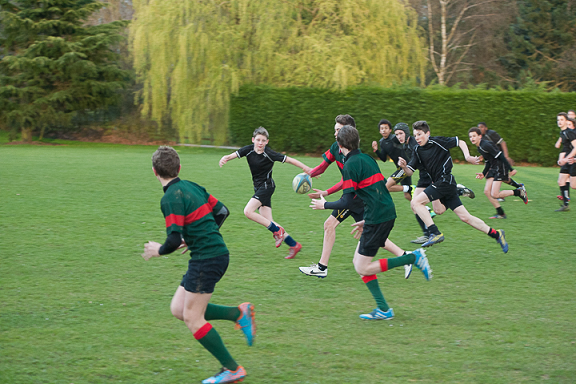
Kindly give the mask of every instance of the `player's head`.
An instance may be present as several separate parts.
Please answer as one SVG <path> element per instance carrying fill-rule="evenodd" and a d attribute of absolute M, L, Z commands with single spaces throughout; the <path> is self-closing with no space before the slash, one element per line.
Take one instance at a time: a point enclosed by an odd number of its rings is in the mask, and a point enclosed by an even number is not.
<path fill-rule="evenodd" d="M 472 144 L 478 146 L 482 137 L 482 132 L 480 128 L 476 127 L 471 127 L 468 132 L 469 138 Z"/>
<path fill-rule="evenodd" d="M 486 123 L 482 122 L 479 122 L 477 126 L 481 131 L 483 135 L 485 134 L 488 128 L 487 127 Z"/>
<path fill-rule="evenodd" d="M 252 141 L 254 144 L 254 148 L 256 152 L 261 154 L 264 150 L 265 147 L 268 143 L 269 139 L 269 135 L 267 130 L 263 127 L 259 127 L 253 132 L 253 136 Z"/>
<path fill-rule="evenodd" d="M 418 145 L 422 146 L 426 144 L 427 143 L 430 136 L 430 129 L 428 123 L 425 121 L 418 121 L 413 124 L 413 134 L 415 139 L 418 144 Z"/>
<path fill-rule="evenodd" d="M 406 123 L 400 122 L 401 123 L 397 123 L 394 127 L 394 133 L 396 137 L 401 144 L 403 144 L 407 141 L 409 136 L 410 136 L 410 129 L 408 125 Z"/>
<path fill-rule="evenodd" d="M 381 119 L 378 125 L 380 134 L 385 138 L 388 138 L 392 131 L 392 125 L 390 121 L 386 119 Z"/>
<path fill-rule="evenodd" d="M 152 157 L 153 168 L 156 175 L 164 179 L 168 179 L 177 177 L 180 170 L 180 159 L 178 154 L 172 147 L 166 146 L 160 146 L 154 153 Z"/>
<path fill-rule="evenodd" d="M 347 149 L 351 151 L 358 149 L 359 145 L 359 134 L 356 128 L 349 125 L 344 125 L 339 131 L 337 137 L 338 144 L 342 147 Z"/>
<path fill-rule="evenodd" d="M 572 118 L 568 118 L 567 121 L 567 128 L 571 129 L 575 129 L 576 125 L 576 119 Z"/>
<path fill-rule="evenodd" d="M 567 113 L 563 112 L 561 112 L 557 114 L 557 123 L 558 127 L 563 128 L 565 128 L 566 127 L 567 119 L 568 118 Z"/>
<path fill-rule="evenodd" d="M 343 115 L 340 115 L 336 116 L 335 120 L 334 133 L 335 138 L 337 138 L 338 133 L 341 128 L 346 125 L 347 125 L 351 126 L 355 128 L 356 127 L 354 118 L 351 116 L 347 114 Z"/>
<path fill-rule="evenodd" d="M 567 113 L 568 118 L 576 119 L 576 112 L 573 110 L 569 110 Z"/>

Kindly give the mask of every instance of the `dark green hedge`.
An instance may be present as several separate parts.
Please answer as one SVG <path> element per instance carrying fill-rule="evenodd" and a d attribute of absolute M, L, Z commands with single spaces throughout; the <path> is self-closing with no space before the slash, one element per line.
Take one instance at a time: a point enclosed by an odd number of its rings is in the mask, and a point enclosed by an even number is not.
<path fill-rule="evenodd" d="M 319 153 L 324 151 L 334 142 L 333 129 L 335 115 L 348 113 L 355 118 L 360 135 L 362 151 L 370 151 L 371 142 L 380 138 L 377 125 L 380 119 L 386 118 L 394 124 L 401 121 L 411 124 L 418 120 L 428 120 L 432 136 L 458 136 L 465 139 L 473 155 L 478 154 L 466 138 L 468 129 L 482 121 L 501 135 L 508 144 L 511 157 L 517 162 L 531 162 L 549 166 L 555 164 L 559 152 L 554 146 L 559 130 L 556 125 L 556 113 L 576 108 L 576 93 L 548 93 L 540 91 L 505 91 L 474 89 L 460 90 L 450 88 L 436 89 L 421 89 L 417 88 L 387 89 L 375 87 L 351 88 L 341 92 L 315 88 L 278 88 L 259 86 L 244 86 L 231 101 L 230 118 L 230 142 L 239 146 L 250 144 L 253 130 L 259 126 L 267 128 L 270 134 L 270 147 L 275 150 L 296 153 Z M 462 160 L 461 151 L 453 149 L 453 155 Z"/>

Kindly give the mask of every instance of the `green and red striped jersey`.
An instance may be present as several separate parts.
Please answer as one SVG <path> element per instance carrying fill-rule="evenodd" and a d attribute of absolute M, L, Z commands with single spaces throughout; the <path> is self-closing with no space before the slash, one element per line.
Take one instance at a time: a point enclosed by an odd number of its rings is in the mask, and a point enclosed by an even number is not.
<path fill-rule="evenodd" d="M 344 163 L 343 172 L 343 193 L 356 193 L 358 197 L 362 199 L 364 203 L 364 214 L 365 224 L 377 224 L 392 220 L 396 218 L 395 206 L 389 192 L 386 187 L 386 181 L 379 168 L 375 160 L 371 156 L 361 153 L 359 149 L 354 151 L 349 152 Z"/>
<path fill-rule="evenodd" d="M 161 200 L 161 209 L 165 218 L 167 235 L 173 232 L 177 232 L 181 234 L 188 247 L 191 259 L 206 259 L 224 255 L 229 253 L 213 215 L 212 211 L 218 211 L 223 205 L 200 185 L 186 180 L 176 179 L 169 183 Z"/>
<path fill-rule="evenodd" d="M 341 152 L 339 146 L 337 142 L 334 142 L 329 149 L 323 154 L 323 158 L 326 162 L 330 164 L 334 162 L 336 162 L 339 169 L 341 173 L 343 172 L 344 160 L 344 156 Z"/>

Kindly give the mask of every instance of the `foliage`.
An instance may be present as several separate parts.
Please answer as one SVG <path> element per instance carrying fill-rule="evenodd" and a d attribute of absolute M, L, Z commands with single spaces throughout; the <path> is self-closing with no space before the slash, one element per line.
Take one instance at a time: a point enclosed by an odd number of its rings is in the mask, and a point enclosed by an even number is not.
<path fill-rule="evenodd" d="M 499 59 L 508 71 L 508 76 L 518 84 L 522 85 L 529 79 L 533 79 L 538 82 L 549 82 L 552 87 L 557 87 L 563 90 L 576 91 L 576 71 L 574 67 L 574 59 L 576 55 L 576 41 L 574 37 L 576 30 L 576 8 L 564 0 L 528 0 L 519 2 L 519 15 L 515 21 L 510 27 L 506 39 L 509 51 Z"/>
<path fill-rule="evenodd" d="M 377 124 L 381 118 L 386 118 L 395 123 L 401 121 L 411 124 L 419 119 L 429 121 L 433 135 L 457 136 L 466 139 L 468 129 L 482 121 L 501 134 L 508 144 L 511 156 L 514 160 L 549 165 L 555 164 L 559 152 L 552 146 L 557 138 L 556 113 L 576 107 L 576 93 L 548 93 L 536 88 L 523 91 L 501 91 L 478 88 L 463 90 L 438 86 L 423 89 L 415 87 L 398 87 L 394 88 L 364 87 L 349 88 L 341 91 L 300 88 L 282 88 L 246 86 L 232 99 L 230 118 L 230 133 L 232 142 L 237 145 L 244 145 L 250 142 L 252 131 L 259 126 L 265 126 L 270 132 L 270 145 L 277 150 L 301 153 L 316 153 L 326 150 L 334 140 L 333 133 L 334 117 L 339 114 L 350 113 L 356 120 L 361 139 L 361 149 L 371 153 L 370 143 L 379 138 Z M 454 151 L 455 158 L 462 158 L 460 151 Z"/>
<path fill-rule="evenodd" d="M 397 0 L 287 0 L 234 0 L 227 2 L 194 1 L 172 2 L 140 0 L 134 1 L 135 19 L 131 25 L 132 43 L 136 71 L 143 86 L 142 96 L 143 113 L 164 125 L 171 123 L 177 126 L 182 142 L 198 142 L 205 140 L 220 144 L 226 141 L 229 110 L 229 97 L 244 84 L 267 84 L 280 87 L 301 86 L 325 89 L 341 89 L 357 85 L 376 85 L 389 86 L 395 83 L 423 84 L 424 78 L 425 56 L 419 36 L 415 14 Z"/>
<path fill-rule="evenodd" d="M 128 23 L 121 21 L 101 25 L 89 26 L 84 24 L 91 14 L 102 7 L 103 3 L 90 0 L 49 0 L 45 1 L 29 0 L 18 1 L 0 0 L 2 28 L 2 40 L 0 46 L 0 98 L 1 117 L 7 126 L 22 129 L 23 139 L 30 140 L 33 130 L 40 130 L 42 136 L 46 127 L 67 124 L 76 112 L 109 106 L 118 100 L 118 91 L 124 88 L 130 73 L 118 67 L 118 55 L 112 48 L 122 39 L 120 32 Z"/>
<path fill-rule="evenodd" d="M 350 234 L 349 219 L 339 226 L 326 280 L 303 276 L 296 268 L 318 261 L 322 247 L 323 223 L 330 212 L 310 210 L 308 197 L 293 193 L 290 182 L 299 169 L 286 164 L 275 164 L 274 216 L 303 247 L 295 260 L 285 260 L 286 245 L 276 249 L 269 231 L 245 218 L 243 208 L 253 192 L 248 167 L 244 160 L 235 160 L 218 169 L 218 159 L 230 151 L 180 148 L 183 178 L 198 182 L 232 211 L 221 230 L 232 255 L 229 269 L 216 288 L 211 302 L 228 306 L 247 301 L 255 303 L 258 332 L 254 347 L 247 347 L 242 334 L 226 321 L 211 322 L 236 360 L 248 370 L 247 384 L 276 383 L 486 383 L 497 384 L 547 382 L 572 384 L 576 376 L 574 319 L 576 315 L 574 303 L 574 212 L 555 213 L 558 168 L 519 167 L 518 180 L 526 183 L 531 201 L 526 205 L 512 197 L 502 204 L 509 218 L 496 223 L 505 230 L 511 249 L 505 256 L 495 241 L 459 221 L 450 210 L 436 219 L 447 240 L 427 251 L 435 277 L 428 283 L 417 269 L 406 282 L 401 267 L 378 275 L 382 291 L 397 315 L 392 321 L 360 321 L 357 316 L 374 308 L 373 300 L 351 264 L 357 243 Z M 219 371 L 218 363 L 170 313 L 169 302 L 186 268 L 188 256 L 176 253 L 144 262 L 140 255 L 145 241 L 163 241 L 165 233 L 159 202 L 163 192 L 150 167 L 154 147 L 69 143 L 65 146 L 2 146 L 0 150 L 1 175 L 6 182 L 0 183 L 0 233 L 20 235 L 0 237 L 0 300 L 0 383 L 79 383 L 197 383 Z M 400 247 L 412 251 L 410 241 L 419 235 L 419 228 L 402 192 L 393 194 L 398 216 L 390 238 Z M 473 179 L 480 166 L 455 165 L 456 180 L 477 191 L 475 200 L 462 200 L 471 213 L 485 219 L 495 210 L 481 193 L 484 182 Z M 326 189 L 341 178 L 333 164 L 320 179 L 314 179 L 315 187 Z M 319 158 L 298 157 L 309 166 L 319 164 Z M 385 175 L 392 174 L 392 164 L 379 162 Z M 376 258 L 388 255 L 381 249 Z"/>

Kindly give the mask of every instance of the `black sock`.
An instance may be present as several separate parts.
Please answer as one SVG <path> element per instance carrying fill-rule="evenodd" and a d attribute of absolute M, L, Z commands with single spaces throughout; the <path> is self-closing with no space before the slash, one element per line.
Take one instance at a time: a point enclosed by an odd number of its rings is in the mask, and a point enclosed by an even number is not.
<path fill-rule="evenodd" d="M 567 193 L 568 198 L 570 198 L 570 184 L 568 181 L 565 185 Z"/>
<path fill-rule="evenodd" d="M 421 228 L 424 234 L 427 232 L 426 227 L 424 223 L 417 214 L 415 216 L 417 221 Z"/>
<path fill-rule="evenodd" d="M 327 268 L 327 266 L 320 263 L 317 264 L 319 270 L 322 271 L 326 270 Z"/>
<path fill-rule="evenodd" d="M 437 235 L 441 234 L 439 230 L 435 224 L 434 224 L 428 227 L 428 229 L 429 233 L 432 234 Z"/>
<path fill-rule="evenodd" d="M 569 194 L 568 196 L 569 187 L 566 185 L 560 187 L 561 194 L 563 199 L 564 205 L 568 205 Z"/>
<path fill-rule="evenodd" d="M 497 208 L 496 207 L 497 213 L 497 214 L 502 216 L 505 215 L 504 211 L 501 206 Z"/>
<path fill-rule="evenodd" d="M 515 196 L 520 196 L 520 189 L 517 189 L 513 190 L 514 197 Z"/>
<path fill-rule="evenodd" d="M 511 178 L 509 180 L 509 185 L 510 185 L 515 188 L 517 188 L 521 187 L 521 184 L 518 183 Z"/>
<path fill-rule="evenodd" d="M 488 233 L 487 233 L 489 237 L 496 239 L 496 241 L 499 237 L 499 235 L 498 233 L 495 229 L 491 228 L 490 228 Z"/>

